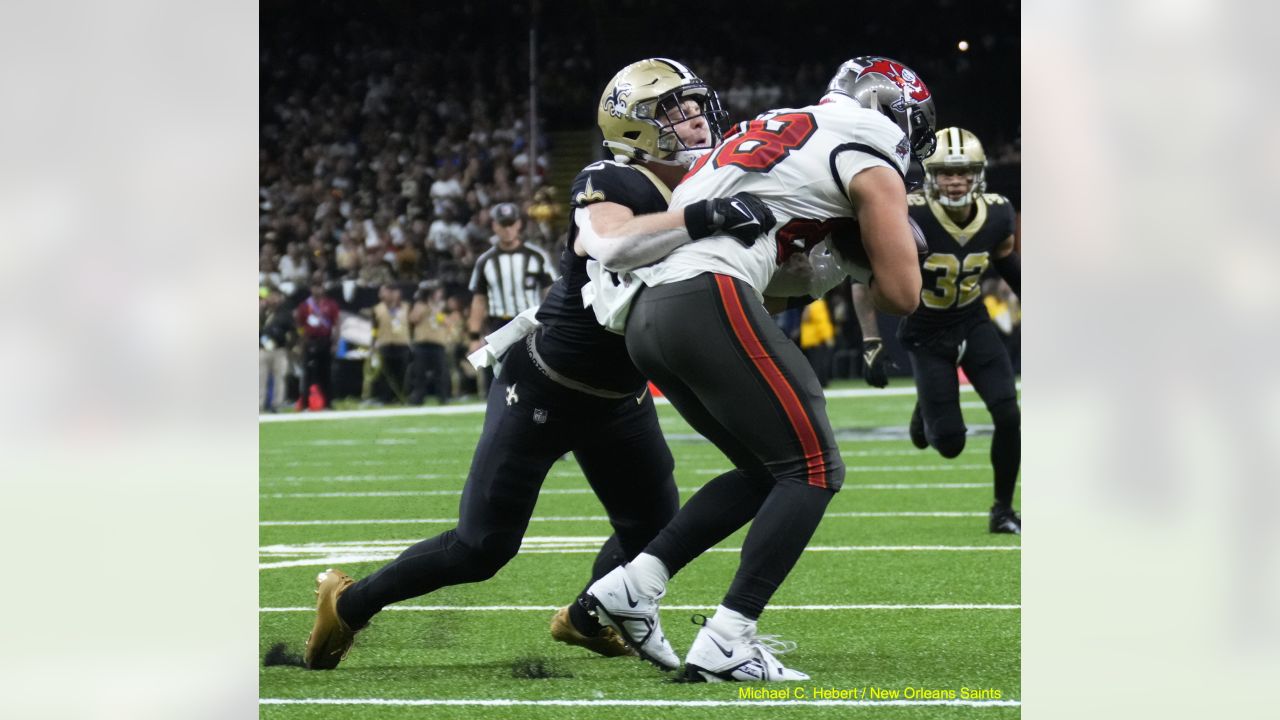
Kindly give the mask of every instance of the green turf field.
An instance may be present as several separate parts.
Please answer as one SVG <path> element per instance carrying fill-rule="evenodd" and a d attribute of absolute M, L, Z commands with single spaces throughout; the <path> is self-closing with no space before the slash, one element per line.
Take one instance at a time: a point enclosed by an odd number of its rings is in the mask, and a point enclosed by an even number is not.
<path fill-rule="evenodd" d="M 489 582 L 448 588 L 383 612 L 359 637 L 349 657 L 333 672 L 314 672 L 288 665 L 264 666 L 260 678 L 261 715 L 268 718 L 578 718 L 743 717 L 1006 718 L 1020 715 L 1020 539 L 986 533 L 986 511 L 990 504 L 989 417 L 974 393 L 961 394 L 971 434 L 964 454 L 952 461 L 913 448 L 904 434 L 914 395 L 882 393 L 829 399 L 829 412 L 848 466 L 846 481 L 805 554 L 760 620 L 761 633 L 778 633 L 800 645 L 784 662 L 813 676 L 807 684 L 754 686 L 787 689 L 789 696 L 769 702 L 740 697 L 740 685 L 677 685 L 649 665 L 630 658 L 607 659 L 551 641 L 546 628 L 555 607 L 569 603 L 585 582 L 596 548 L 611 531 L 572 458 L 558 463 L 547 480 L 521 554 Z M 311 624 L 315 574 L 335 565 L 360 578 L 412 543 L 450 528 L 483 415 L 477 412 L 260 424 L 260 658 L 281 641 L 299 655 Z M 680 655 L 697 633 L 690 614 L 715 607 L 731 580 L 744 532 L 740 532 L 674 577 L 663 603 L 663 629 Z M 683 497 L 729 466 L 665 404 L 658 409 L 676 460 L 676 475 Z M 965 705 L 938 704 L 950 692 Z M 987 691 L 968 700 L 961 694 L 974 689 Z"/>

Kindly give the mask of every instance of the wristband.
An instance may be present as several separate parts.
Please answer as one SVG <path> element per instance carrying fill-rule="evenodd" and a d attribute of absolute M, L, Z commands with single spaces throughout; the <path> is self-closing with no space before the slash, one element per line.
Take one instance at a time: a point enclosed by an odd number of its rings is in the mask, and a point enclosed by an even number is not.
<path fill-rule="evenodd" d="M 685 226 L 692 240 L 698 240 L 711 235 L 713 231 L 712 224 L 708 216 L 714 213 L 708 201 L 700 201 L 685 207 L 684 212 Z"/>

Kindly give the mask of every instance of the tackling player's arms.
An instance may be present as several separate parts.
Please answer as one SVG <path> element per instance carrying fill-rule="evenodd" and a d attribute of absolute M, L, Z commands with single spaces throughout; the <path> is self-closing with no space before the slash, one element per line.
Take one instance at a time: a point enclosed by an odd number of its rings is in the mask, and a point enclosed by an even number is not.
<path fill-rule="evenodd" d="M 919 302 L 922 284 L 916 245 L 909 226 L 905 188 L 901 177 L 888 167 L 878 166 L 860 172 L 850 181 L 848 189 L 860 225 L 863 244 L 869 258 L 873 275 L 869 288 L 873 304 L 881 311 L 896 315 L 907 315 L 915 310 Z"/>
<path fill-rule="evenodd" d="M 575 211 L 574 220 L 579 229 L 574 248 L 576 255 L 593 257 L 608 269 L 619 271 L 630 270 L 653 262 L 663 257 L 679 246 L 692 240 L 685 228 L 683 213 L 670 211 L 636 216 L 628 207 L 612 202 L 597 202 Z"/>

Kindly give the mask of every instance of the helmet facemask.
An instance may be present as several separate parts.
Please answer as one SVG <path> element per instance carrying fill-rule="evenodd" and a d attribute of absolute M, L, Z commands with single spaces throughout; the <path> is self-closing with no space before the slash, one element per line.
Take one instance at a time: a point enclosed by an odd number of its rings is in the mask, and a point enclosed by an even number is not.
<path fill-rule="evenodd" d="M 974 202 L 975 198 L 984 192 L 986 187 L 985 176 L 985 170 L 980 166 L 967 165 L 951 166 L 926 166 L 925 173 L 925 188 L 926 196 L 936 201 L 944 207 L 959 208 L 967 207 Z M 971 182 L 969 190 L 959 198 L 953 199 L 944 191 L 936 179 L 939 174 L 962 174 L 968 176 Z"/>
<path fill-rule="evenodd" d="M 635 107 L 635 117 L 654 123 L 659 129 L 657 148 L 661 157 L 649 157 L 643 159 L 664 164 L 688 167 L 700 157 L 713 149 L 722 139 L 723 123 L 727 114 L 722 108 L 717 94 L 705 84 L 698 83 L 680 87 L 653 100 L 637 103 Z M 688 123 L 701 118 L 705 121 L 705 140 L 691 144 L 680 137 L 680 130 L 689 127 Z M 685 105 L 691 101 L 697 104 L 697 111 L 691 113 Z"/>

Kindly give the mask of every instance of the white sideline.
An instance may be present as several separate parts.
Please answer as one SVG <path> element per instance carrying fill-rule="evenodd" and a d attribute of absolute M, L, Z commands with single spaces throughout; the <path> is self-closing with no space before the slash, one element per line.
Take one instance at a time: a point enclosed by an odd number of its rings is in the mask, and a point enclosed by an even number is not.
<path fill-rule="evenodd" d="M 461 496 L 462 490 L 431 490 L 429 491 L 393 491 L 347 492 L 293 493 L 270 493 L 260 494 L 260 499 L 345 498 L 372 497 L 412 497 L 435 496 Z M 858 490 L 915 490 L 938 489 L 966 489 L 991 488 L 991 482 L 985 483 L 938 483 L 916 484 L 866 484 L 846 483 L 843 487 L 843 491 Z M 543 495 L 565 495 L 594 494 L 593 490 L 589 488 L 545 488 L 539 491 Z M 679 487 L 680 493 L 693 493 L 700 487 Z"/>
<path fill-rule="evenodd" d="M 817 706 L 828 707 L 854 707 L 903 706 L 918 707 L 941 706 L 970 707 L 1021 707 L 1019 700 L 758 700 L 723 701 L 719 700 L 676 700 L 654 699 L 636 700 L 626 699 L 584 700 L 444 699 L 327 698 L 260 698 L 259 703 L 265 705 L 365 705 L 388 706 L 500 706 L 605 707 L 738 707 L 774 706 L 801 707 Z"/>
<path fill-rule="evenodd" d="M 1005 610 L 1021 610 L 1021 604 L 833 604 L 771 605 L 767 607 L 771 611 L 843 611 L 848 610 L 871 611 L 926 610 L 932 611 Z M 388 605 L 383 611 L 436 612 L 458 611 L 465 612 L 534 612 L 557 611 L 562 605 L 490 605 L 484 606 L 422 605 Z M 315 606 L 297 607 L 259 607 L 259 613 L 315 612 Z M 693 604 L 660 606 L 660 610 L 671 611 L 692 611 L 714 609 L 716 604 L 697 605 Z"/>
<path fill-rule="evenodd" d="M 457 405 L 365 410 L 329 411 L 318 413 L 263 414 L 258 417 L 260 424 L 271 423 L 357 419 L 368 419 L 410 416 L 453 415 L 483 413 L 486 407 L 483 402 Z M 846 398 L 916 396 L 915 387 L 901 387 L 903 388 L 867 389 L 855 388 L 825 391 L 826 398 Z M 959 390 L 963 393 L 974 393 L 972 386 L 962 385 Z M 665 398 L 655 398 L 655 404 L 668 405 L 669 401 Z M 1021 381 L 1016 386 L 1021 390 Z"/>
<path fill-rule="evenodd" d="M 458 522 L 458 518 L 426 518 L 422 519 L 372 519 L 336 520 L 261 521 L 257 524 L 261 527 L 276 526 L 323 526 L 403 524 L 454 524 Z M 826 513 L 823 519 L 830 518 L 974 518 L 987 516 L 986 512 L 938 512 L 906 511 L 904 512 L 842 512 Z M 608 516 L 541 516 L 529 518 L 531 522 L 583 522 L 608 521 Z"/>

